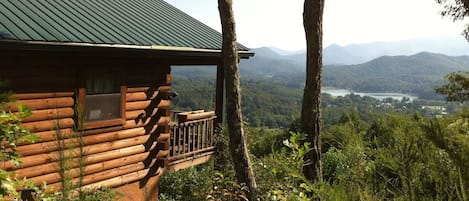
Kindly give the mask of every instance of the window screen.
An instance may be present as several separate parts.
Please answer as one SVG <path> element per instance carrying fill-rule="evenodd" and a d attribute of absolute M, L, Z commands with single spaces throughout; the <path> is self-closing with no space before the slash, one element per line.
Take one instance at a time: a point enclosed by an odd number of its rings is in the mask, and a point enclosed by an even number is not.
<path fill-rule="evenodd" d="M 89 122 L 107 120 L 118 119 L 122 117 L 122 99 L 119 82 L 111 77 L 103 76 L 91 76 L 87 79 L 86 83 L 85 108 L 85 121 Z"/>

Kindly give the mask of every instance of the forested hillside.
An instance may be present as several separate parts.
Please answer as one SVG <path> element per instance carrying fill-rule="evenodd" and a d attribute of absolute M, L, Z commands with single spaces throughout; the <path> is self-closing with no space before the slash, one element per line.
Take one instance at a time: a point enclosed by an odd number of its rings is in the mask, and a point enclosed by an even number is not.
<path fill-rule="evenodd" d="M 250 126 L 255 127 L 282 128 L 288 127 L 293 120 L 299 116 L 300 109 L 301 105 L 302 91 L 298 86 L 289 86 L 287 83 L 270 79 L 256 80 L 247 78 L 243 78 L 241 83 L 242 87 L 242 105 L 246 123 Z M 423 108 L 421 106 L 443 106 L 446 112 L 453 113 L 457 111 L 460 106 L 456 104 L 451 104 L 441 100 L 415 100 L 411 102 L 405 99 L 401 101 L 390 99 L 386 99 L 382 101 L 369 97 L 361 97 L 357 95 L 351 95 L 344 97 L 334 97 L 324 93 L 322 102 L 323 106 L 323 118 L 326 124 L 330 124 L 337 123 L 339 118 L 344 112 L 357 111 L 367 120 L 373 119 L 369 114 L 376 112 L 399 112 L 409 114 L 419 112 L 425 116 L 429 117 L 433 117 L 441 112 Z M 179 77 L 174 79 L 173 86 L 173 90 L 177 92 L 178 96 L 174 98 L 172 103 L 173 110 L 187 111 L 201 109 L 214 110 L 215 106 L 215 80 L 208 78 L 197 78 Z"/>
<path fill-rule="evenodd" d="M 276 84 L 269 82 L 250 79 L 242 79 L 242 102 L 243 112 L 246 118 L 244 119 L 251 125 L 257 127 L 287 127 L 289 124 L 299 112 L 302 91 L 298 88 L 290 88 L 280 84 Z M 215 104 L 215 84 L 214 79 L 205 78 L 201 79 L 177 78 L 173 84 L 173 90 L 177 92 L 178 96 L 173 99 L 173 106 L 175 110 L 184 110 L 207 109 L 214 110 Z"/>
<path fill-rule="evenodd" d="M 259 186 L 259 195 L 262 200 L 310 200 L 317 195 L 326 200 L 467 200 L 469 175 L 468 113 L 467 103 L 449 103 L 436 95 L 434 88 L 444 83 L 444 77 L 448 72 L 469 70 L 469 56 L 453 57 L 425 52 L 410 56 L 384 56 L 363 64 L 325 67 L 323 81 L 326 85 L 358 91 L 399 92 L 417 94 L 421 99 L 411 100 L 407 98 L 396 100 L 389 98 L 382 100 L 352 94 L 341 97 L 322 94 L 322 124 L 323 182 L 313 183 L 302 177 L 303 157 L 310 149 L 307 144 L 301 144 L 305 137 L 298 132 L 304 73 L 299 64 L 267 49 L 263 49 L 256 57 L 242 63 L 241 69 L 242 105 L 247 127 L 247 141 Z M 237 186 L 230 162 L 217 164 L 218 173 L 211 164 L 164 175 L 161 179 L 161 200 L 204 200 L 212 196 L 224 200 L 238 200 L 243 198 L 242 185 Z M 173 88 L 179 95 L 172 101 L 174 110 L 214 109 L 216 67 L 176 67 L 172 69 L 174 77 Z M 218 152 L 225 161 L 229 161 L 227 138 L 222 135 L 218 140 Z M 307 194 L 315 191 L 314 196 Z"/>
<path fill-rule="evenodd" d="M 343 66 L 325 66 L 323 81 L 325 86 L 348 89 L 355 91 L 372 92 L 399 92 L 417 95 L 420 99 L 428 99 L 420 103 L 420 105 L 446 105 L 441 96 L 436 95 L 434 87 L 442 83 L 445 74 L 455 71 L 469 70 L 469 56 L 452 57 L 438 54 L 424 52 L 411 56 L 384 56 L 363 64 Z M 243 109 L 247 121 L 251 126 L 272 127 L 287 127 L 290 121 L 297 116 L 299 111 L 304 83 L 304 73 L 302 67 L 274 52 L 266 48 L 255 50 L 259 53 L 253 58 L 241 62 Z M 173 108 L 180 110 L 203 109 L 213 109 L 215 102 L 215 89 L 216 67 L 172 67 L 174 80 L 172 89 L 180 95 L 173 100 Z M 441 100 L 436 103 L 432 99 Z"/>
<path fill-rule="evenodd" d="M 344 66 L 326 66 L 324 70 L 324 85 L 364 92 L 398 92 L 414 94 L 420 98 L 431 99 L 439 98 L 435 95 L 434 88 L 441 83 L 445 75 L 451 72 L 469 70 L 469 56 L 450 57 L 444 55 L 424 52 L 410 56 L 384 56 L 373 60 L 363 64 Z"/>
<path fill-rule="evenodd" d="M 353 90 L 359 92 L 399 92 L 412 94 L 424 99 L 442 99 L 434 94 L 434 87 L 442 83 L 444 76 L 451 72 L 469 70 L 469 56 L 449 56 L 427 52 L 422 52 L 417 54 L 409 56 L 383 56 L 362 64 L 352 65 L 333 65 L 325 66 L 323 70 L 323 86 L 333 87 Z M 254 49 L 257 54 L 251 59 L 242 61 L 240 66 L 242 77 L 260 80 L 269 79 L 276 83 L 285 84 L 286 86 L 302 88 L 304 83 L 304 65 L 295 60 L 291 57 L 280 55 L 266 48 Z"/>
<path fill-rule="evenodd" d="M 389 107 L 372 98 L 363 98 L 353 95 L 335 98 L 325 95 L 323 104 L 324 131 L 322 139 L 324 182 L 314 184 L 302 177 L 303 156 L 310 149 L 305 145 L 300 145 L 303 135 L 296 133 L 299 121 L 295 121 L 286 129 L 270 129 L 249 127 L 247 131 L 249 148 L 255 168 L 256 177 L 259 181 L 259 196 L 264 200 L 309 200 L 307 192 L 313 191 L 326 200 L 465 200 L 468 194 L 469 168 L 468 120 L 469 110 L 459 110 L 458 114 L 437 118 L 425 118 L 418 112 L 413 111 L 412 107 L 419 108 L 419 103 L 387 102 L 395 107 Z M 205 200 L 207 196 L 221 197 L 225 200 L 241 200 L 243 186 L 236 185 L 230 163 L 216 164 L 223 171 L 214 173 L 213 166 L 209 165 L 185 170 L 163 176 L 161 182 L 161 200 Z M 222 158 L 228 158 L 226 138 L 222 136 L 218 149 Z"/>
<path fill-rule="evenodd" d="M 434 36 L 436 37 L 418 38 L 392 42 L 374 42 L 362 44 L 352 44 L 345 46 L 341 46 L 333 44 L 324 49 L 324 65 L 345 65 L 365 63 L 366 62 L 384 55 L 391 56 L 403 55 L 410 56 L 424 51 L 431 52 L 453 56 L 469 55 L 469 47 L 463 36 Z"/>

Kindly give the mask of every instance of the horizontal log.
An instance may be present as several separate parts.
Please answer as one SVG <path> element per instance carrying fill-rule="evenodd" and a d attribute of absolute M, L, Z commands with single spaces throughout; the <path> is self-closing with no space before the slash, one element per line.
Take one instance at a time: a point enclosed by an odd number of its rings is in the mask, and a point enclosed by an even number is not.
<path fill-rule="evenodd" d="M 177 114 L 178 118 L 178 120 L 180 123 L 193 120 L 197 120 L 201 119 L 208 118 L 215 116 L 215 112 L 213 111 L 208 111 L 210 112 L 206 112 L 190 113 L 181 113 Z"/>
<path fill-rule="evenodd" d="M 105 172 L 101 172 L 91 175 L 82 177 L 82 184 L 84 185 L 89 184 L 94 182 L 98 182 L 115 177 L 117 177 L 134 172 L 137 172 L 144 169 L 144 164 L 140 163 L 132 164 L 116 168 Z M 43 182 L 49 183 L 48 187 L 58 190 L 61 188 L 61 182 L 60 184 L 61 176 L 57 172 L 53 174 L 45 175 L 38 177 L 30 178 L 34 181 L 35 185 L 39 186 Z M 72 179 L 72 183 L 78 183 L 80 179 Z M 69 172 L 69 174 L 77 174 L 75 173 Z"/>
<path fill-rule="evenodd" d="M 83 142 L 82 142 L 84 146 L 95 144 L 130 138 L 138 136 L 145 135 L 146 133 L 144 128 L 139 128 L 129 129 L 120 131 L 100 134 L 97 135 L 85 136 L 82 137 Z M 59 146 L 58 141 L 49 141 L 51 142 L 38 143 L 27 145 L 17 147 L 17 152 L 21 154 L 23 157 L 38 154 L 50 152 L 58 150 Z M 63 139 L 63 144 L 73 146 L 77 144 L 79 139 L 77 138 L 72 138 L 70 139 Z M 153 129 L 156 130 L 156 128 Z"/>
<path fill-rule="evenodd" d="M 156 91 L 152 93 L 154 94 L 148 94 L 145 92 L 141 92 L 127 93 L 126 96 L 126 101 L 128 102 L 137 101 L 150 100 L 154 99 L 158 96 L 160 92 L 158 91 Z"/>
<path fill-rule="evenodd" d="M 104 170 L 104 168 L 108 166 L 109 161 L 114 161 L 119 160 L 123 163 L 131 164 L 125 161 L 131 161 L 139 159 L 140 155 L 149 153 L 144 150 L 150 150 L 156 147 L 157 142 L 154 142 L 149 149 L 142 144 L 124 148 L 95 154 L 84 157 L 81 162 L 84 166 L 85 172 L 90 173 L 95 173 L 93 172 Z M 44 164 L 16 170 L 15 172 L 17 177 L 20 178 L 26 177 L 28 178 L 51 173 L 58 172 L 59 168 L 59 162 L 52 162 L 50 163 Z M 71 167 L 74 168 L 79 167 L 80 164 L 77 157 L 71 160 Z"/>
<path fill-rule="evenodd" d="M 41 121 L 35 122 L 31 122 L 20 124 L 23 126 L 28 129 L 30 130 L 28 131 L 34 132 L 49 131 L 58 129 L 71 128 L 73 127 L 75 122 L 72 118 L 63 118 L 65 119 L 51 120 Z"/>
<path fill-rule="evenodd" d="M 86 185 L 82 188 L 87 189 L 94 189 L 98 188 L 102 186 L 114 187 L 134 182 L 142 179 L 146 177 L 158 176 L 163 174 L 164 173 L 164 169 L 162 168 L 157 169 L 154 174 L 150 175 L 148 175 L 149 171 L 149 169 L 144 169 L 137 172 L 134 172 L 117 177 L 112 178 L 107 180 L 105 180 L 87 185 Z"/>
<path fill-rule="evenodd" d="M 52 92 L 48 93 L 24 93 L 14 94 L 10 97 L 12 98 L 20 100 L 39 99 L 49 98 L 68 97 L 73 97 L 75 93 L 73 92 Z"/>
<path fill-rule="evenodd" d="M 85 131 L 85 135 L 91 135 L 104 133 L 109 132 L 113 132 L 120 131 L 124 129 L 130 129 L 145 126 L 147 126 L 150 121 L 148 118 L 146 122 L 145 120 L 145 124 L 142 124 L 140 121 L 138 124 L 134 122 L 137 120 L 133 119 L 135 120 L 129 120 L 124 123 L 124 125 L 118 125 L 110 127 L 93 129 Z M 169 118 L 169 114 L 167 114 L 164 119 L 160 119 L 160 122 L 155 123 L 159 125 L 161 126 L 164 125 L 170 125 L 166 123 L 167 118 Z M 162 131 L 165 132 L 170 132 L 168 131 Z"/>
<path fill-rule="evenodd" d="M 65 118 L 70 118 L 74 116 L 74 109 L 69 107 L 69 108 L 46 109 L 44 110 L 33 110 L 31 115 L 29 117 L 22 119 L 23 124 L 24 123 L 37 121 L 50 120 Z"/>
<path fill-rule="evenodd" d="M 134 172 L 137 172 L 141 170 L 145 169 L 145 165 L 142 163 L 135 163 L 137 164 L 132 164 L 112 169 L 105 172 L 101 172 L 90 175 L 85 176 L 83 179 L 83 185 L 86 185 L 98 182 L 115 177 L 116 177 Z"/>
<path fill-rule="evenodd" d="M 83 149 L 84 153 L 82 154 L 86 156 L 94 154 L 123 148 L 146 143 L 150 139 L 150 135 L 143 135 L 145 136 L 140 136 L 128 139 L 121 140 L 86 146 Z M 59 160 L 59 152 L 51 152 L 49 153 L 41 154 L 23 157 L 22 160 L 22 167 L 24 168 L 57 161 Z M 78 147 L 74 149 L 65 151 L 66 157 L 77 157 L 81 151 Z M 4 168 L 4 169 L 9 170 L 19 169 L 10 162 L 6 162 Z"/>
<path fill-rule="evenodd" d="M 36 143 L 47 142 L 56 140 L 56 136 L 57 130 L 53 130 L 51 131 L 46 131 L 33 133 L 40 138 L 39 140 L 34 143 Z M 62 129 L 58 130 L 62 135 L 62 136 L 64 139 L 68 138 L 74 133 L 73 129 L 69 128 L 65 128 L 67 129 Z M 26 142 L 22 142 L 24 143 L 18 143 L 17 145 L 19 146 L 31 144 L 32 143 Z"/>
<path fill-rule="evenodd" d="M 148 108 L 151 103 L 151 100 L 146 100 L 148 101 L 129 102 L 126 103 L 126 109 L 127 111 L 140 110 Z M 170 105 L 170 101 L 168 100 L 161 100 L 156 107 L 159 108 L 169 108 Z"/>
<path fill-rule="evenodd" d="M 120 176 L 111 174 L 117 170 L 128 169 L 129 165 L 130 167 L 141 166 L 141 168 L 136 170 L 131 168 L 131 171 L 137 171 L 145 168 L 142 162 L 149 153 L 144 153 L 130 158 L 126 158 L 127 161 L 120 160 L 106 161 L 106 163 L 101 163 L 90 166 L 85 167 L 83 171 L 83 175 L 95 174 L 91 176 L 83 176 L 83 184 L 88 184 L 93 181 L 98 181 L 107 179 L 114 176 Z M 36 185 L 40 185 L 41 183 L 45 182 L 50 184 L 60 182 L 62 176 L 57 172 L 53 172 L 55 173 L 40 175 L 40 176 L 29 178 L 35 181 Z M 78 168 L 68 170 L 66 174 L 72 178 L 76 178 L 80 176 L 80 169 Z M 97 173 L 101 178 L 96 178 Z M 125 162 L 132 162 L 126 164 Z"/>
<path fill-rule="evenodd" d="M 169 140 L 170 136 L 170 133 L 161 133 L 158 138 L 157 140 L 160 141 L 165 141 Z"/>
<path fill-rule="evenodd" d="M 151 104 L 151 100 L 145 100 L 147 101 L 130 102 L 126 102 L 126 109 L 127 111 L 140 110 L 145 109 Z"/>
<path fill-rule="evenodd" d="M 146 92 L 150 90 L 152 90 L 152 88 L 150 87 L 128 87 L 127 90 L 128 93 L 141 92 Z M 167 92 L 171 90 L 171 86 L 160 86 L 154 91 Z"/>
<path fill-rule="evenodd" d="M 83 177 L 83 183 L 85 184 L 82 189 L 95 189 L 104 186 L 113 187 L 137 181 L 147 176 L 152 176 L 159 175 L 163 174 L 164 170 L 163 168 L 158 168 L 153 175 L 148 175 L 149 169 L 145 167 L 142 163 L 137 163 L 139 164 L 134 164 L 128 165 L 109 171 L 101 172 Z M 61 183 L 54 183 L 47 186 L 50 187 L 49 192 L 54 190 L 55 191 L 60 190 L 61 186 Z M 80 180 L 77 178 L 72 181 L 76 183 Z"/>
<path fill-rule="evenodd" d="M 132 128 L 146 126 L 151 122 L 151 118 L 148 118 L 145 122 L 141 121 L 136 122 L 135 120 L 127 120 L 124 125 L 123 128 L 127 129 Z M 169 125 L 170 121 L 170 117 L 166 116 L 164 116 L 159 118 L 158 122 L 156 122 L 156 125 L 161 125 L 159 126 L 165 125 Z"/>
<path fill-rule="evenodd" d="M 159 110 L 160 112 L 159 108 L 154 108 L 152 112 L 149 114 L 148 115 L 146 110 L 141 110 L 127 111 L 126 114 L 126 119 L 129 120 L 140 118 L 147 118 L 155 116 L 158 112 Z"/>
<path fill-rule="evenodd" d="M 84 136 L 91 135 L 101 134 L 106 133 L 122 131 L 124 129 L 129 129 L 138 128 L 136 127 L 130 127 L 128 126 L 124 128 L 121 126 L 118 126 L 114 127 L 98 129 L 88 130 L 84 132 Z M 56 130 L 51 130 L 53 131 L 48 131 L 38 132 L 34 133 L 41 139 L 36 142 L 36 143 L 53 141 L 56 140 Z M 62 135 L 62 138 L 65 139 L 69 138 L 74 132 L 71 128 L 66 128 L 68 129 L 61 129 L 59 130 Z M 31 143 L 20 143 L 17 145 L 24 145 L 29 144 Z M 161 131 L 164 132 L 169 132 L 169 130 L 165 131 Z M 158 124 L 154 127 L 157 128 Z M 161 128 L 161 124 L 159 125 Z M 153 132 L 148 132 L 151 133 Z"/>
<path fill-rule="evenodd" d="M 63 97 L 59 98 L 47 98 L 43 99 L 25 100 L 19 101 L 14 103 L 10 103 L 6 104 L 4 108 L 6 111 L 10 111 L 14 112 L 18 111 L 18 104 L 20 104 L 27 105 L 31 110 L 35 110 L 50 109 L 59 108 L 72 107 L 75 103 L 73 98 L 71 97 Z"/>
<path fill-rule="evenodd" d="M 154 143 L 150 146 L 150 148 L 145 147 L 145 145 L 141 144 L 123 148 L 122 149 L 114 150 L 109 151 L 91 155 L 87 156 L 84 160 L 85 164 L 93 164 L 97 163 L 114 159 L 120 158 L 137 154 L 143 153 L 147 150 L 154 148 L 156 146 L 156 142 L 152 142 Z"/>
<path fill-rule="evenodd" d="M 85 174 L 89 174 L 120 166 L 134 162 L 142 161 L 150 154 L 145 150 L 152 150 L 156 148 L 158 144 L 156 140 L 149 148 L 142 144 L 137 145 L 120 149 L 99 153 L 83 157 L 82 163 L 84 166 L 84 170 Z M 46 164 L 19 169 L 15 171 L 17 177 L 20 178 L 26 177 L 28 178 L 51 173 L 58 172 L 60 166 L 58 162 L 53 162 Z M 74 168 L 79 167 L 79 163 L 78 158 L 72 158 L 70 162 L 71 167 Z M 164 135 L 169 135 L 169 133 L 165 133 Z"/>
<path fill-rule="evenodd" d="M 136 172 L 145 168 L 152 167 L 155 163 L 157 159 L 163 158 L 167 156 L 167 151 L 162 151 L 157 154 L 155 158 L 154 157 L 148 165 L 144 165 L 143 160 L 148 159 L 149 153 L 147 152 L 129 157 L 124 158 L 126 159 L 119 159 L 108 161 L 102 163 L 86 166 L 83 171 L 83 183 L 84 185 L 110 178 L 132 172 Z M 44 182 L 48 183 L 52 183 L 59 182 L 61 178 L 60 173 L 56 172 L 52 173 L 30 178 L 35 181 L 36 185 L 40 185 Z M 74 182 L 78 182 L 78 178 L 80 175 L 80 168 L 75 168 L 68 171 L 67 175 L 74 178 Z M 120 170 L 123 170 L 127 168 L 129 172 L 124 173 Z"/>

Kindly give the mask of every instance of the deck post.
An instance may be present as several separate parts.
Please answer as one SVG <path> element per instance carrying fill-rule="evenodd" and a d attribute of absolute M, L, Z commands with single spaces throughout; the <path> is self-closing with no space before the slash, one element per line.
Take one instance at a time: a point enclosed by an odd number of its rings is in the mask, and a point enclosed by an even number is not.
<path fill-rule="evenodd" d="M 217 66 L 217 70 L 216 89 L 216 106 L 215 113 L 217 117 L 215 123 L 217 125 L 219 125 L 223 123 L 223 117 L 224 89 L 224 79 L 225 81 L 224 70 L 223 66 L 220 62 Z"/>

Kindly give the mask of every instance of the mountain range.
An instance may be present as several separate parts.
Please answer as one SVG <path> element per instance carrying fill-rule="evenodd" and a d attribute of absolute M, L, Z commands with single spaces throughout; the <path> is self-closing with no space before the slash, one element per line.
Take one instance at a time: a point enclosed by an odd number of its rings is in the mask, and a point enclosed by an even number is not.
<path fill-rule="evenodd" d="M 344 65 L 349 64 L 356 64 L 363 63 L 382 56 L 412 55 L 421 52 L 430 52 L 443 54 L 453 56 L 469 55 L 469 44 L 463 36 L 442 36 L 438 37 L 417 38 L 393 42 L 377 42 L 361 44 L 353 44 L 345 46 L 331 45 L 325 48 L 323 60 L 325 65 L 334 64 Z"/>
<path fill-rule="evenodd" d="M 382 56 L 412 55 L 421 52 L 430 52 L 443 54 L 453 56 L 469 55 L 469 44 L 463 36 L 434 36 L 436 37 L 417 38 L 405 40 L 389 42 L 375 42 L 359 44 L 353 44 L 342 46 L 335 44 L 330 45 L 324 48 L 323 55 L 323 65 L 339 65 L 360 64 Z M 269 47 L 268 49 L 274 53 L 276 58 L 280 56 L 286 59 L 293 60 L 300 64 L 305 64 L 305 50 L 292 51 L 288 51 L 273 47 Z M 265 48 L 254 49 L 255 52 L 260 51 L 264 51 Z"/>
<path fill-rule="evenodd" d="M 331 64 L 323 66 L 323 86 L 327 86 L 365 92 L 398 92 L 409 93 L 430 99 L 435 98 L 434 87 L 442 83 L 444 76 L 450 72 L 461 71 L 469 71 L 469 56 L 454 56 L 458 55 L 469 55 L 469 43 L 463 40 L 455 43 L 450 37 L 440 43 L 436 38 L 431 39 L 421 39 L 402 41 L 392 43 L 388 42 L 352 45 L 343 47 L 333 45 L 324 49 L 324 58 L 325 62 L 332 59 L 337 62 L 346 64 Z M 305 56 L 303 52 L 290 53 L 277 49 L 264 47 L 252 49 L 256 55 L 248 60 L 240 60 L 240 71 L 243 79 L 258 80 L 293 88 L 300 88 L 304 85 L 305 69 Z M 216 78 L 215 68 L 174 68 L 175 77 L 180 76 L 189 78 L 208 77 Z M 365 62 L 365 58 L 371 58 Z"/>
<path fill-rule="evenodd" d="M 421 98 L 431 99 L 435 98 L 434 88 L 442 83 L 444 76 L 451 72 L 464 71 L 469 71 L 469 56 L 449 56 L 441 54 L 422 52 L 417 54 L 409 56 L 383 56 L 362 64 L 340 66 L 336 65 L 325 66 L 323 74 L 323 85 L 330 86 L 364 92 L 399 92 L 417 95 Z"/>

